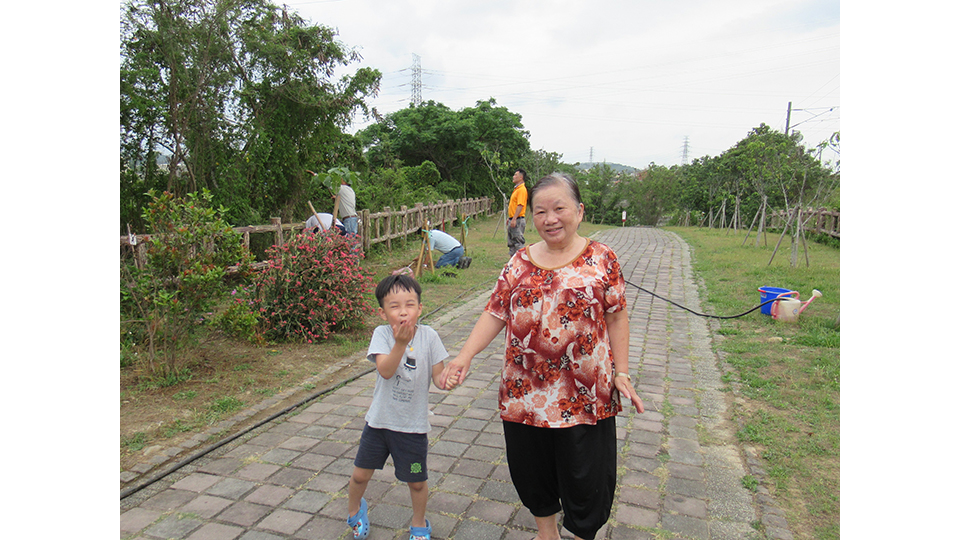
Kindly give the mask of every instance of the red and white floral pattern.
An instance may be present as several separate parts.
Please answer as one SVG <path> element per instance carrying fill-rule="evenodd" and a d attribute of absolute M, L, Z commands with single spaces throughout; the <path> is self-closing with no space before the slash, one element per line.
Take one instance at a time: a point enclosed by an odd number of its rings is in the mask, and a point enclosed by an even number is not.
<path fill-rule="evenodd" d="M 604 314 L 626 309 L 624 279 L 615 252 L 603 244 L 589 240 L 587 246 L 573 262 L 561 268 L 545 269 L 532 263 L 525 248 L 519 250 L 504 268 L 485 311 L 506 322 L 506 347 L 499 396 L 502 420 L 540 427 L 566 427 L 579 424 L 590 424 L 615 415 L 622 410 L 619 393 L 613 385 L 614 367 Z"/>

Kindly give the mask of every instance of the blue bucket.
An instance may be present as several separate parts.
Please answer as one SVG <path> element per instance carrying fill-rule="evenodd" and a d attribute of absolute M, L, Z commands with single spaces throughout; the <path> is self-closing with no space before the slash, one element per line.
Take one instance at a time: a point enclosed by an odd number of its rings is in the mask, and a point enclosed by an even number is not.
<path fill-rule="evenodd" d="M 785 293 L 789 293 L 794 292 L 789 289 L 765 286 L 758 289 L 761 295 L 761 303 L 772 300 Z M 770 316 L 771 314 L 771 309 L 775 302 L 769 302 L 771 303 L 761 306 L 761 313 Z"/>

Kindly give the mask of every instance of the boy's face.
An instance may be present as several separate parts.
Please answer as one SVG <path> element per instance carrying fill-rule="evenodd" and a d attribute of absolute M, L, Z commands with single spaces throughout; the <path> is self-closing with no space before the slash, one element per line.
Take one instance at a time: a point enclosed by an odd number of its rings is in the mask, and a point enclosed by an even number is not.
<path fill-rule="evenodd" d="M 395 329 L 402 323 L 410 320 L 409 324 L 416 324 L 422 312 L 422 304 L 420 303 L 416 292 L 412 290 L 405 290 L 398 287 L 390 291 L 383 299 L 383 306 L 378 308 L 378 315 Z"/>

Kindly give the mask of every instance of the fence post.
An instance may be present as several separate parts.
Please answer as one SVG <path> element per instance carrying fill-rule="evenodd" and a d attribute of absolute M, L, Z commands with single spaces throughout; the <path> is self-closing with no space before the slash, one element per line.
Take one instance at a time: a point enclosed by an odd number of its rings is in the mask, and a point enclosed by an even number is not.
<path fill-rule="evenodd" d="M 364 253 L 369 251 L 371 245 L 370 238 L 371 240 L 370 231 L 370 218 L 369 220 L 370 213 L 368 209 L 364 209 L 361 211 L 362 219 L 362 228 L 359 232 L 361 233 L 361 240 Z"/>
<path fill-rule="evenodd" d="M 275 245 L 279 246 L 283 244 L 283 236 L 281 218 L 279 217 L 270 217 L 271 225 L 276 226 L 275 241 Z"/>
<path fill-rule="evenodd" d="M 388 251 L 392 251 L 392 246 L 391 237 L 393 232 L 392 221 L 392 209 L 388 206 L 384 206 L 383 212 L 387 215 L 385 216 L 386 222 L 386 242 Z"/>

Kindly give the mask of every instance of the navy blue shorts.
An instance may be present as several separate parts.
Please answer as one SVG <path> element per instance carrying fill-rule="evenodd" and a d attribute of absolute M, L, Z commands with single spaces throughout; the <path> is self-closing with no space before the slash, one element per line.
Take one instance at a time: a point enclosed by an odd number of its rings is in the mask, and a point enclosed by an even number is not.
<path fill-rule="evenodd" d="M 427 481 L 427 466 L 428 440 L 427 434 L 407 433 L 375 428 L 365 425 L 361 438 L 360 443 L 354 463 L 356 467 L 364 469 L 382 469 L 386 462 L 388 455 L 393 457 L 395 469 L 395 474 L 398 480 L 409 483 Z"/>

